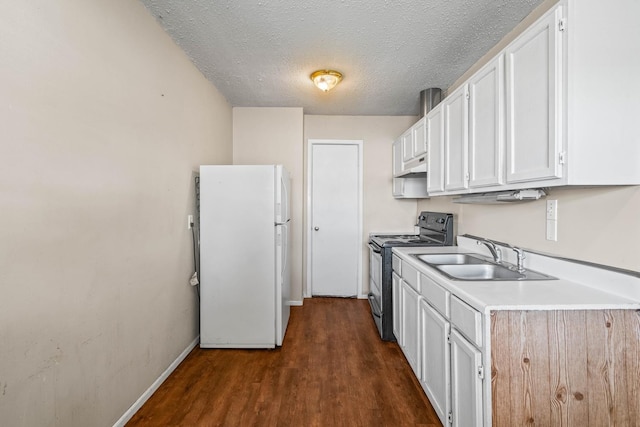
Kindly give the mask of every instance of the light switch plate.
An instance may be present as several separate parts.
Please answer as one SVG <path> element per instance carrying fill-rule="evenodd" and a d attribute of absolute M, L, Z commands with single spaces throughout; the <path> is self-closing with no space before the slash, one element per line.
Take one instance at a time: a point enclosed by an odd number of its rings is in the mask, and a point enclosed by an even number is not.
<path fill-rule="evenodd" d="M 546 200 L 546 239 L 550 241 L 557 241 L 558 237 L 557 236 L 558 212 L 558 200 Z"/>
<path fill-rule="evenodd" d="M 546 203 L 546 219 L 549 220 L 553 220 L 557 221 L 558 217 L 558 201 L 556 200 L 547 200 Z"/>

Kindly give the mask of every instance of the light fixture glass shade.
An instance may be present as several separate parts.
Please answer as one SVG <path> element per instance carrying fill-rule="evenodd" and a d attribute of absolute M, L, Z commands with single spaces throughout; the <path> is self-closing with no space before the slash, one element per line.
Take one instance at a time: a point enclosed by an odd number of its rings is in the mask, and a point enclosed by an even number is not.
<path fill-rule="evenodd" d="M 311 74 L 310 78 L 317 87 L 323 91 L 326 92 L 334 88 L 342 79 L 342 73 L 332 70 L 318 70 Z"/>

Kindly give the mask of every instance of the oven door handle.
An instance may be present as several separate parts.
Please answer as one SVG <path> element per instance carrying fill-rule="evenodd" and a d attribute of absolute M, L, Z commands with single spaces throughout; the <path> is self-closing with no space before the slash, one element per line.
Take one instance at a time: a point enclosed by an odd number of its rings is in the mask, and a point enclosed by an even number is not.
<path fill-rule="evenodd" d="M 371 291 L 368 295 L 369 302 L 372 310 L 372 314 L 377 318 L 381 318 L 382 314 L 379 310 L 374 296 L 372 292 Z"/>
<path fill-rule="evenodd" d="M 378 247 L 378 246 L 371 243 L 368 244 L 368 245 L 371 250 L 376 253 L 380 254 L 381 252 L 381 248 Z"/>

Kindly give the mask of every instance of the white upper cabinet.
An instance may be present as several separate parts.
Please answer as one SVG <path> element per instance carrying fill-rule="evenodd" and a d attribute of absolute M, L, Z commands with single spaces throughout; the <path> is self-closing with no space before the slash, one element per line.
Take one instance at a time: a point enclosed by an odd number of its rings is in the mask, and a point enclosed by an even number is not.
<path fill-rule="evenodd" d="M 562 6 L 557 8 L 538 21 L 506 48 L 506 75 L 507 171 L 506 179 L 508 183 L 557 178 L 562 177 L 561 159 L 561 87 L 562 41 L 560 24 L 562 17 Z"/>
<path fill-rule="evenodd" d="M 392 147 L 393 185 L 393 196 L 396 198 L 428 198 L 426 177 L 427 165 L 426 119 L 423 117 L 410 128 L 406 131 L 394 142 Z"/>
<path fill-rule="evenodd" d="M 427 152 L 426 127 L 426 120 L 423 116 L 412 128 L 413 138 L 413 156 L 419 156 Z"/>
<path fill-rule="evenodd" d="M 392 160 L 393 176 L 396 177 L 402 174 L 403 170 L 403 151 L 402 138 L 400 138 L 394 142 L 392 146 Z"/>
<path fill-rule="evenodd" d="M 452 191 L 466 189 L 468 185 L 467 151 L 468 135 L 468 89 L 467 85 L 463 85 L 446 98 L 443 102 L 444 118 L 445 173 L 445 190 Z"/>
<path fill-rule="evenodd" d="M 402 148 L 402 152 L 403 168 L 402 173 L 406 173 L 409 171 L 413 171 L 426 172 L 426 154 L 427 150 L 426 133 L 426 120 L 424 117 L 419 120 L 400 137 Z"/>
<path fill-rule="evenodd" d="M 567 46 L 564 60 L 563 79 L 566 96 L 563 134 L 566 153 L 566 182 L 570 185 L 640 185 L 640 127 L 637 122 L 640 115 L 640 86 L 637 82 L 640 71 L 640 0 L 617 0 L 613 2 L 590 0 L 570 0 L 562 4 L 566 5 L 563 38 Z"/>
<path fill-rule="evenodd" d="M 427 191 L 430 195 L 444 192 L 444 131 L 443 122 L 444 116 L 443 114 L 442 103 L 430 111 L 426 117 L 428 157 L 427 168 Z"/>
<path fill-rule="evenodd" d="M 402 142 L 403 161 L 408 162 L 414 157 L 413 135 L 412 129 L 411 128 L 405 132 L 400 138 Z"/>
<path fill-rule="evenodd" d="M 444 99 L 427 117 L 428 195 L 442 195 L 575 185 L 583 186 L 610 185 L 640 185 L 640 127 L 636 123 L 640 114 L 640 85 L 635 84 L 640 71 L 640 25 L 636 22 L 640 12 L 640 0 L 618 0 L 615 5 L 597 0 L 560 0 L 468 80 Z"/>
<path fill-rule="evenodd" d="M 499 55 L 471 78 L 469 82 L 469 136 L 468 147 L 469 187 L 474 188 L 498 185 L 503 184 L 504 180 L 503 160 L 504 156 L 504 135 L 505 131 L 504 108 L 504 55 Z"/>

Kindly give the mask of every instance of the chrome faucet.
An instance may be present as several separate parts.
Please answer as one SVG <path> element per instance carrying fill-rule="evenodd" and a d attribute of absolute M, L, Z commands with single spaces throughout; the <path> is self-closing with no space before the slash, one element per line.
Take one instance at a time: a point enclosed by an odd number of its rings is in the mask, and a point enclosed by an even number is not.
<path fill-rule="evenodd" d="M 483 244 L 488 248 L 496 263 L 501 263 L 502 259 L 501 249 L 497 247 L 493 241 L 487 239 L 477 240 L 477 245 Z"/>
<path fill-rule="evenodd" d="M 507 244 L 506 246 L 513 250 L 516 254 L 517 260 L 517 272 L 522 273 L 524 273 L 526 270 L 523 265 L 523 261 L 525 257 L 523 249 Z"/>

